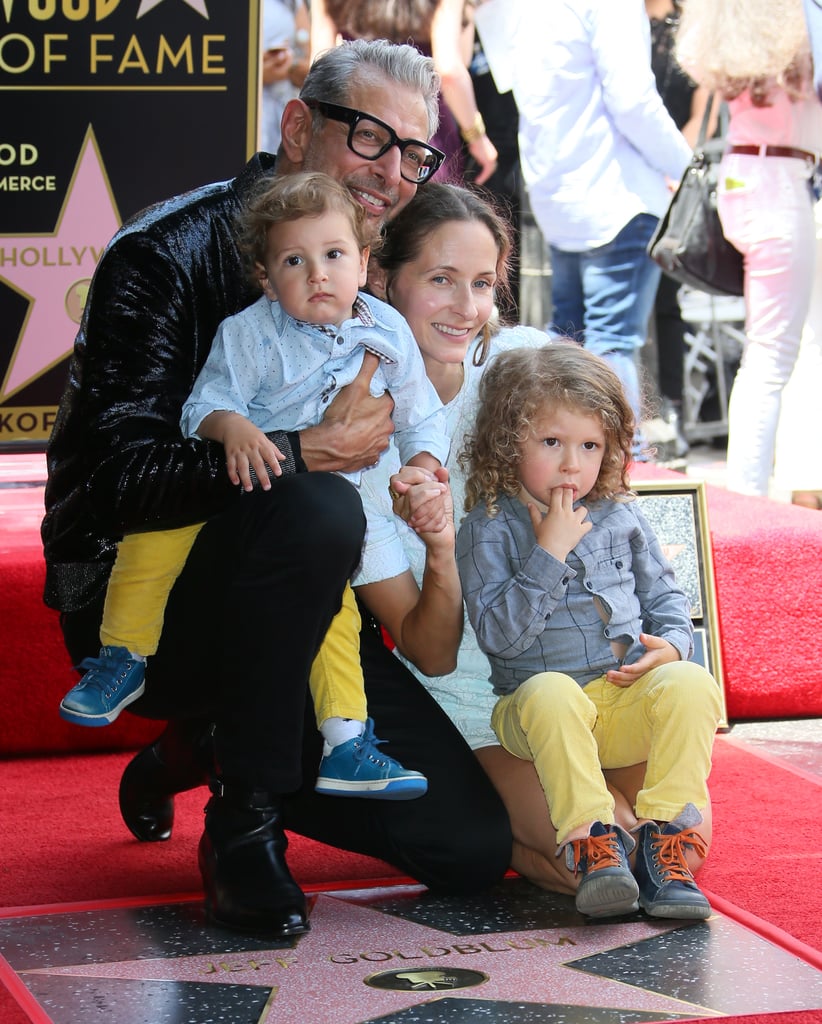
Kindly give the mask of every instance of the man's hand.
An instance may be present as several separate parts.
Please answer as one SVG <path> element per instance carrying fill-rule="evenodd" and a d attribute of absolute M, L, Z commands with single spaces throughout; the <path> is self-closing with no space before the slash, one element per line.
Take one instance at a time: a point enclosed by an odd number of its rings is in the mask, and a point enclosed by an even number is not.
<path fill-rule="evenodd" d="M 339 392 L 327 410 L 320 424 L 300 432 L 301 457 L 310 470 L 353 472 L 374 466 L 387 447 L 394 427 L 391 415 L 395 403 L 388 392 L 377 398 L 370 395 L 370 382 L 379 364 L 378 356 L 366 351 L 361 369 L 356 378 Z"/>

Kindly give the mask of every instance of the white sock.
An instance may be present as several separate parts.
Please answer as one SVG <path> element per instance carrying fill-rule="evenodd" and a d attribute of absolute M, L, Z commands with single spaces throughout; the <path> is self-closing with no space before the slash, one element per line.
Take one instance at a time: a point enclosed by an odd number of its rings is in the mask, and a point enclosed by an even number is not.
<path fill-rule="evenodd" d="M 361 735 L 364 730 L 365 723 L 354 719 L 335 717 L 330 717 L 324 721 L 320 727 L 320 731 L 325 741 L 324 754 L 328 754 L 335 747 Z"/>

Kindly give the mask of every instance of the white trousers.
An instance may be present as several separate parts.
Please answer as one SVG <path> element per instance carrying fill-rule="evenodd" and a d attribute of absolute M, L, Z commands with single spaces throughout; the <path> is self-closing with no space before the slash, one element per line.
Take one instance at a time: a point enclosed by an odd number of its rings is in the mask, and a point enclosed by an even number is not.
<path fill-rule="evenodd" d="M 728 154 L 723 158 L 719 171 L 718 208 L 725 236 L 744 254 L 745 266 L 746 341 L 729 401 L 729 437 L 727 459 L 727 487 L 739 493 L 767 496 L 773 464 L 782 393 L 796 363 L 803 327 L 809 307 L 815 267 L 815 239 L 813 205 L 808 183 L 811 166 L 802 159 Z"/>
<path fill-rule="evenodd" d="M 783 492 L 806 491 L 822 491 L 822 446 L 816 440 L 818 433 L 819 402 L 822 395 L 822 200 L 815 203 L 816 242 L 816 272 L 810 305 L 796 365 L 782 396 L 782 404 L 777 434 L 774 476 L 775 486 Z"/>

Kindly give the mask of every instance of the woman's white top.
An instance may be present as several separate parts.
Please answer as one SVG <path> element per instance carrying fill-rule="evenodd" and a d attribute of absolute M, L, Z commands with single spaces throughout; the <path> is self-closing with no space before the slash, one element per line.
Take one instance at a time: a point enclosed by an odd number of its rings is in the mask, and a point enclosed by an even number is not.
<path fill-rule="evenodd" d="M 360 492 L 367 521 L 366 537 L 361 563 L 352 581 L 354 587 L 393 578 L 410 569 L 420 586 L 425 564 L 425 546 L 415 533 L 393 511 L 388 489 L 391 475 L 400 468 L 399 457 L 393 443 L 376 468 L 363 474 Z M 489 682 L 490 670 L 487 658 L 478 647 L 475 635 L 466 617 L 456 670 L 447 676 L 431 677 L 425 675 L 400 654 L 396 654 L 420 680 L 449 716 L 473 749 L 499 743 L 490 726 L 491 711 L 497 699 Z M 501 330 L 493 339 L 489 357 L 480 368 L 472 363 L 476 344 L 466 355 L 464 383 L 459 393 L 445 406 L 448 432 L 452 440 L 451 451 L 445 466 L 449 469 L 457 527 L 464 513 L 464 475 L 457 461 L 465 435 L 472 429 L 478 404 L 478 388 L 482 373 L 498 353 L 519 347 L 537 347 L 550 343 L 550 337 L 535 328 L 520 326 Z"/>

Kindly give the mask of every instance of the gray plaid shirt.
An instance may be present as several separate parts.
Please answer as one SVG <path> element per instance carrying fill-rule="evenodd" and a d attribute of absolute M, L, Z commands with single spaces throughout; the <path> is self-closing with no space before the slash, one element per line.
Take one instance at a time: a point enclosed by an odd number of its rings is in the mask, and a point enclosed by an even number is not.
<path fill-rule="evenodd" d="M 503 496 L 499 500 L 499 515 L 489 519 L 483 504 L 474 508 L 463 521 L 457 537 L 458 566 L 468 614 L 480 645 L 491 661 L 491 682 L 497 694 L 510 693 L 535 673 L 558 670 L 572 676 L 582 686 L 621 664 L 635 662 L 645 649 L 639 642 L 640 631 L 666 639 L 688 660 L 694 647 L 689 601 L 678 585 L 654 532 L 635 502 L 601 501 L 587 506 L 593 528 L 562 563 L 537 545 L 527 508 L 520 501 Z M 612 644 L 625 646 L 624 658 L 616 656 Z"/>

